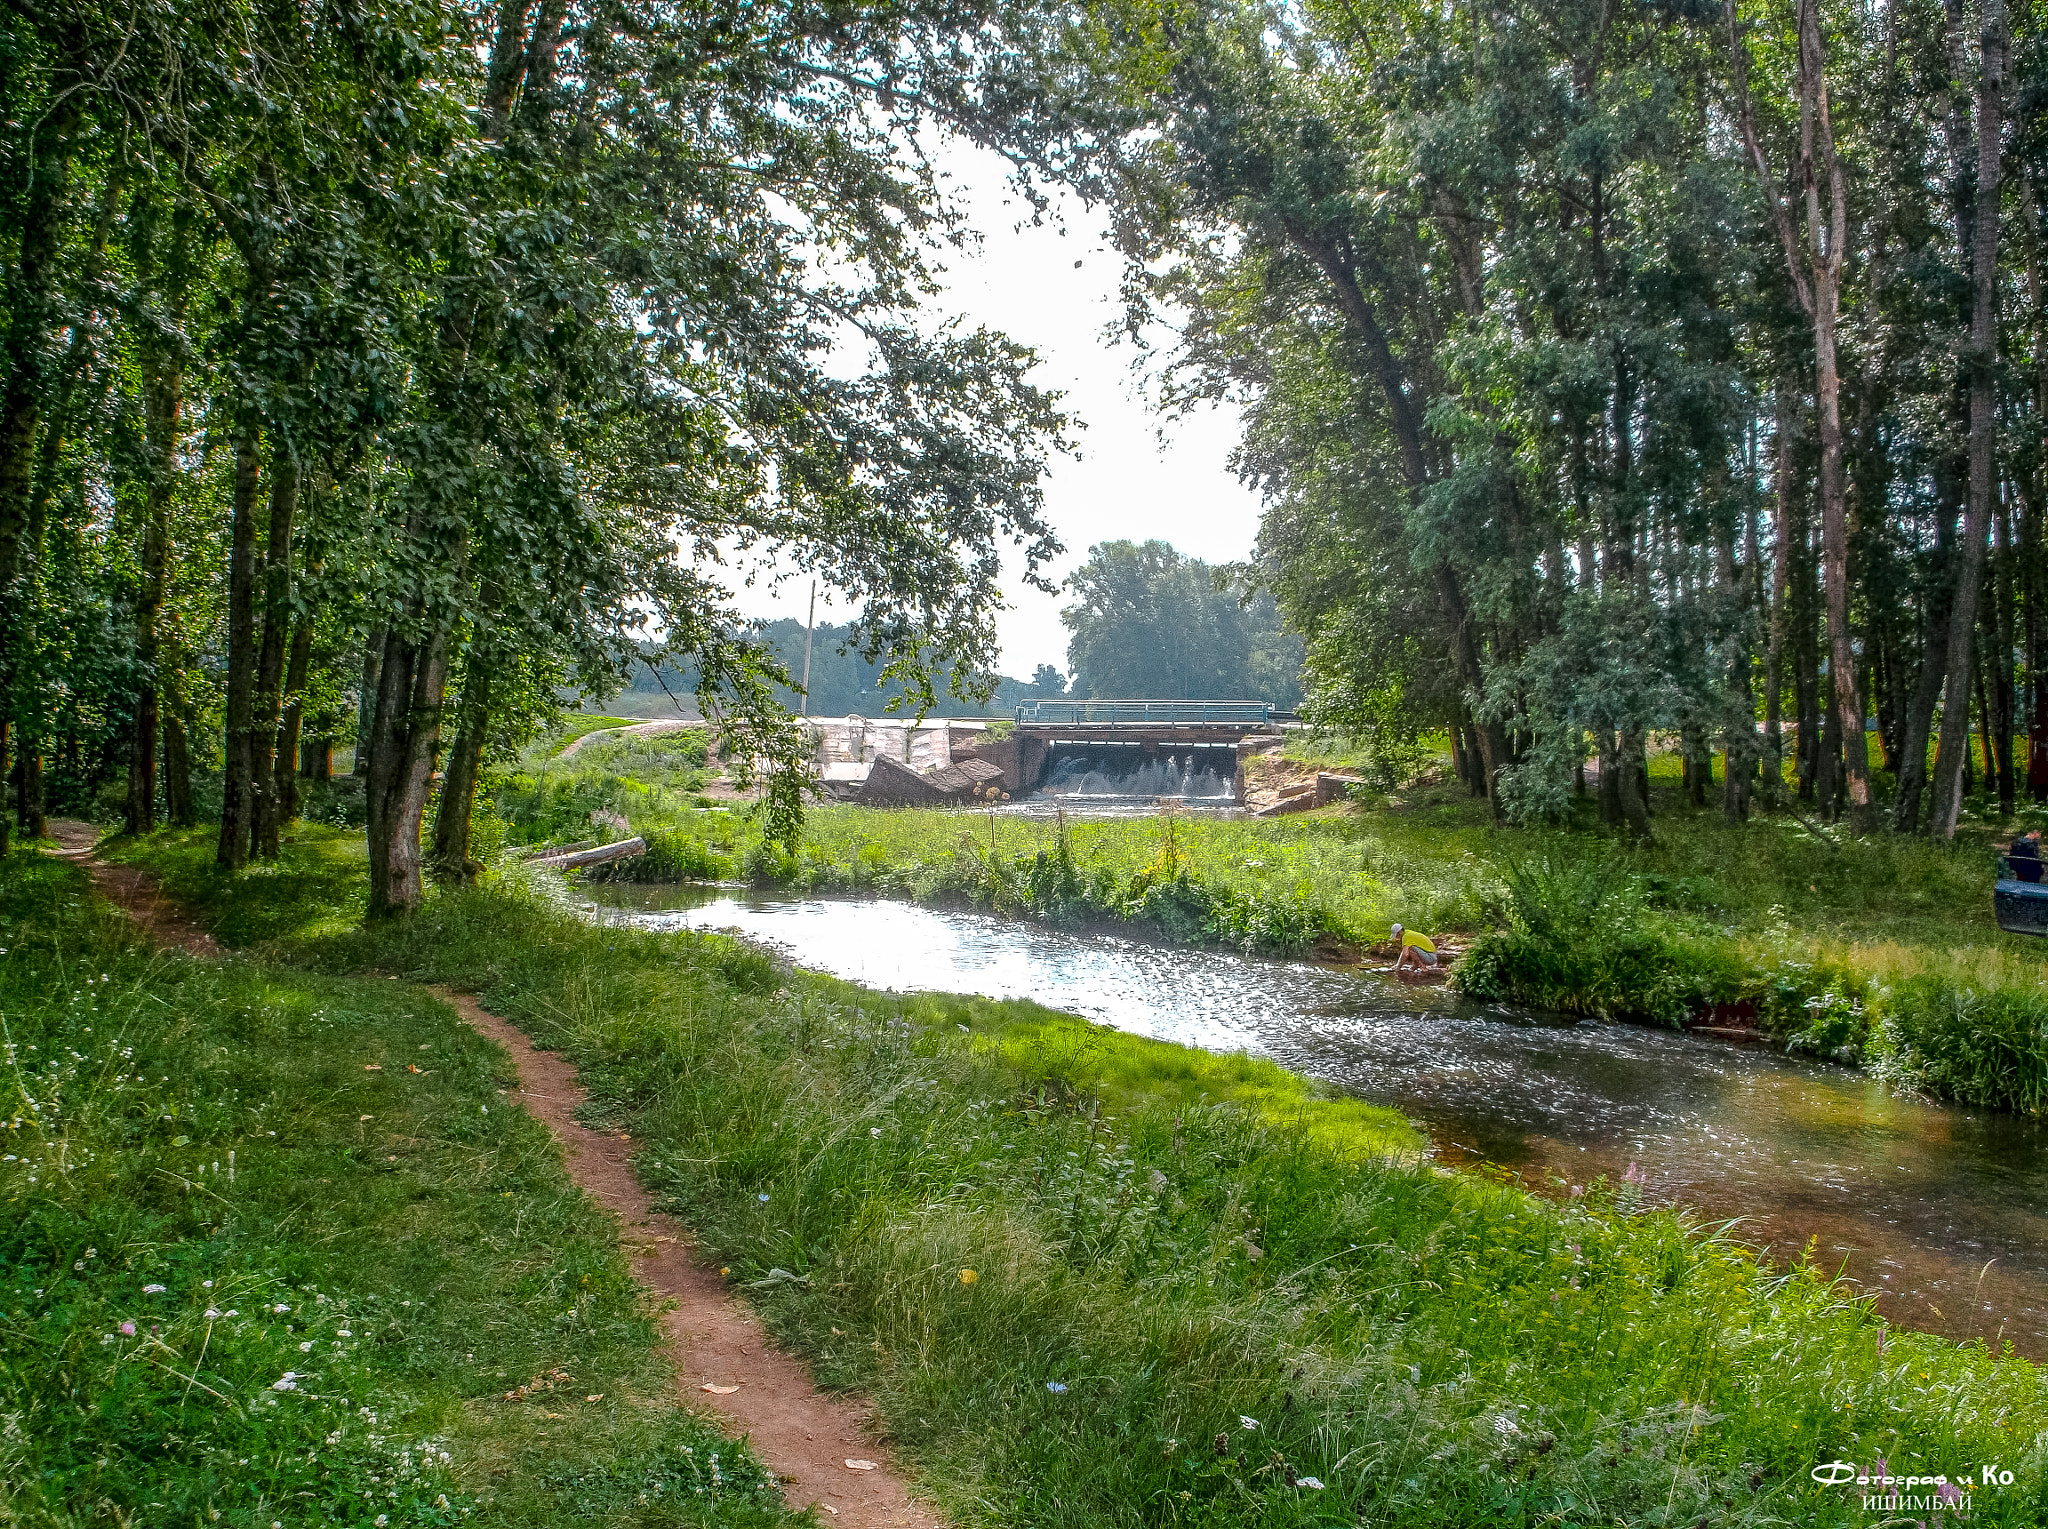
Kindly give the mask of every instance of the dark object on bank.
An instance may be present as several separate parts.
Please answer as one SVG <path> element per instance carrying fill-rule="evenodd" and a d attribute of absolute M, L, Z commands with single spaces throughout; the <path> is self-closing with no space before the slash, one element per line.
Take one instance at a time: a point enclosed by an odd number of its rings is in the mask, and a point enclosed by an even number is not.
<path fill-rule="evenodd" d="M 2000 862 L 2001 875 L 1994 885 L 1994 903 L 1997 922 L 2002 931 L 2048 937 L 2048 886 L 2042 883 L 2043 866 L 2039 835 L 2030 834 L 2014 838 Z"/>

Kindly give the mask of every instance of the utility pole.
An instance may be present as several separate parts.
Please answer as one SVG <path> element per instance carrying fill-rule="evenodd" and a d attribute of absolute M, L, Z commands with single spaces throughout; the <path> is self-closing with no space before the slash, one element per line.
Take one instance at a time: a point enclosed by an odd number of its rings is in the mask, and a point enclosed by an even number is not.
<path fill-rule="evenodd" d="M 809 612 L 807 617 L 806 634 L 802 683 L 803 699 L 803 714 L 809 716 L 809 686 L 812 645 L 815 621 L 815 578 L 810 583 Z"/>

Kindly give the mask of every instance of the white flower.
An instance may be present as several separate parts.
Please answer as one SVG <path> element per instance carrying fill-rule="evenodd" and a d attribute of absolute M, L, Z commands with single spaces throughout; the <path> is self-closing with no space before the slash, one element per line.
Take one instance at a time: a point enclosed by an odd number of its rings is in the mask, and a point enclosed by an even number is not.
<path fill-rule="evenodd" d="M 280 1392 L 286 1392 L 298 1389 L 297 1384 L 297 1372 L 287 1371 L 281 1378 L 271 1384 L 270 1390 Z"/>
<path fill-rule="evenodd" d="M 202 1288 L 211 1289 L 214 1283 L 211 1279 L 200 1282 Z"/>
<path fill-rule="evenodd" d="M 1247 1431 L 1256 1431 L 1260 1426 L 1259 1420 L 1245 1415 L 1239 1415 L 1240 1426 Z"/>
<path fill-rule="evenodd" d="M 1303 1476 L 1298 1478 L 1296 1484 L 1301 1487 L 1319 1491 L 1324 1489 L 1324 1483 L 1318 1478 L 1311 1476 Z"/>
<path fill-rule="evenodd" d="M 164 1284 L 158 1283 L 150 1283 L 143 1287 L 142 1293 L 147 1294 L 152 1294 L 165 1293 L 167 1288 Z"/>
<path fill-rule="evenodd" d="M 311 1341 L 303 1341 L 298 1345 L 299 1351 L 303 1353 L 310 1352 L 314 1346 Z"/>
<path fill-rule="evenodd" d="M 352 1331 L 346 1327 L 337 1329 L 337 1337 L 347 1338 L 352 1336 Z"/>
<path fill-rule="evenodd" d="M 209 1307 L 204 1314 L 204 1318 L 210 1321 L 219 1319 L 222 1314 L 218 1309 Z"/>
<path fill-rule="evenodd" d="M 375 1529 L 384 1529 L 388 1522 L 388 1516 L 384 1514 L 378 1514 L 373 1522 Z"/>
<path fill-rule="evenodd" d="M 275 1314 L 288 1314 L 291 1309 L 288 1305 L 281 1303 L 273 1305 L 272 1310 Z"/>

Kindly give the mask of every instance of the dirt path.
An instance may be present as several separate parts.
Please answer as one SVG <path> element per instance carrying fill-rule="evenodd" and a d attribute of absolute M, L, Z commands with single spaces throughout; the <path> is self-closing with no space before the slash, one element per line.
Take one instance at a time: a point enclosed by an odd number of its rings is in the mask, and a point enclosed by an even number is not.
<path fill-rule="evenodd" d="M 560 760 L 571 758 L 586 745 L 633 736 L 653 736 L 704 727 L 702 720 L 666 719 L 593 731 L 570 741 L 554 758 Z"/>
<path fill-rule="evenodd" d="M 759 1459 L 782 1481 L 788 1501 L 798 1510 L 818 1506 L 827 1522 L 871 1529 L 939 1529 L 943 1522 L 930 1508 L 912 1499 L 906 1479 L 893 1468 L 870 1430 L 871 1410 L 857 1402 L 824 1396 L 802 1363 L 769 1345 L 754 1317 L 731 1294 L 716 1271 L 692 1257 L 692 1237 L 681 1223 L 652 1209 L 651 1198 L 632 1171 L 630 1138 L 591 1130 L 573 1116 L 586 1097 L 573 1067 L 556 1054 L 536 1050 L 521 1031 L 483 1009 L 473 997 L 442 987 L 429 987 L 474 1029 L 505 1047 L 517 1066 L 519 1103 L 549 1128 L 563 1145 L 568 1172 L 576 1184 L 620 1218 L 622 1243 L 641 1282 L 669 1304 L 662 1318 L 675 1361 L 680 1400 L 696 1410 L 715 1412 L 745 1434 Z M 52 822 L 61 855 L 83 862 L 103 894 L 130 914 L 156 940 L 203 956 L 221 954 L 211 937 L 179 914 L 144 871 L 89 859 L 97 834 L 89 825 Z"/>

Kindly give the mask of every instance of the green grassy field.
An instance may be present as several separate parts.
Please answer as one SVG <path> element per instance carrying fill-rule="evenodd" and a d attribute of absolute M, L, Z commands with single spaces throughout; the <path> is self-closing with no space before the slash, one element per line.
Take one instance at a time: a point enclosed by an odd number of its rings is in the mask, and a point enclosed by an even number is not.
<path fill-rule="evenodd" d="M 162 836 L 127 852 L 166 876 L 216 929 L 260 940 L 309 987 L 367 968 L 462 986 L 580 1066 L 598 1112 L 646 1143 L 640 1170 L 722 1259 L 780 1339 L 808 1357 L 824 1382 L 868 1389 L 898 1450 L 961 1525 L 1867 1524 L 1854 1490 L 1816 1484 L 1810 1467 L 1837 1458 L 1928 1476 L 2012 1470 L 2012 1485 L 1973 1489 L 1974 1522 L 2033 1525 L 2048 1511 L 2048 1382 L 2024 1359 L 1887 1328 L 1815 1267 L 1761 1268 L 1735 1243 L 1636 1204 L 1632 1185 L 1586 1185 L 1554 1202 L 1417 1159 L 1404 1127 L 1383 1112 L 1324 1101 L 1283 1074 L 1106 1032 L 1023 1005 L 938 997 L 900 999 L 793 972 L 725 938 L 592 927 L 517 879 L 440 897 L 400 926 L 344 933 L 341 893 L 304 890 L 355 874 L 351 841 L 307 829 L 288 847 L 285 878 L 223 878 L 207 869 L 204 837 Z M 278 885 L 297 877 L 303 913 L 279 912 Z"/>
<path fill-rule="evenodd" d="M 569 1184 L 547 1131 L 500 1096 L 511 1064 L 440 1004 L 405 983 L 315 973 L 246 959 L 206 962 L 143 948 L 127 919 L 97 900 L 80 868 L 20 852 L 0 860 L 0 1020 L 7 1070 L 0 1091 L 0 1524 L 28 1526 L 274 1526 L 689 1524 L 757 1529 L 789 1521 L 777 1491 L 742 1448 L 674 1403 L 648 1303 L 630 1277 L 609 1219 Z M 296 907 L 299 928 L 331 921 L 330 904 L 297 902 L 329 864 L 314 858 L 296 878 L 244 878 L 235 908 Z M 254 914 L 222 927 L 227 938 L 258 928 Z M 516 1403 L 504 1393 L 541 1381 Z"/>

